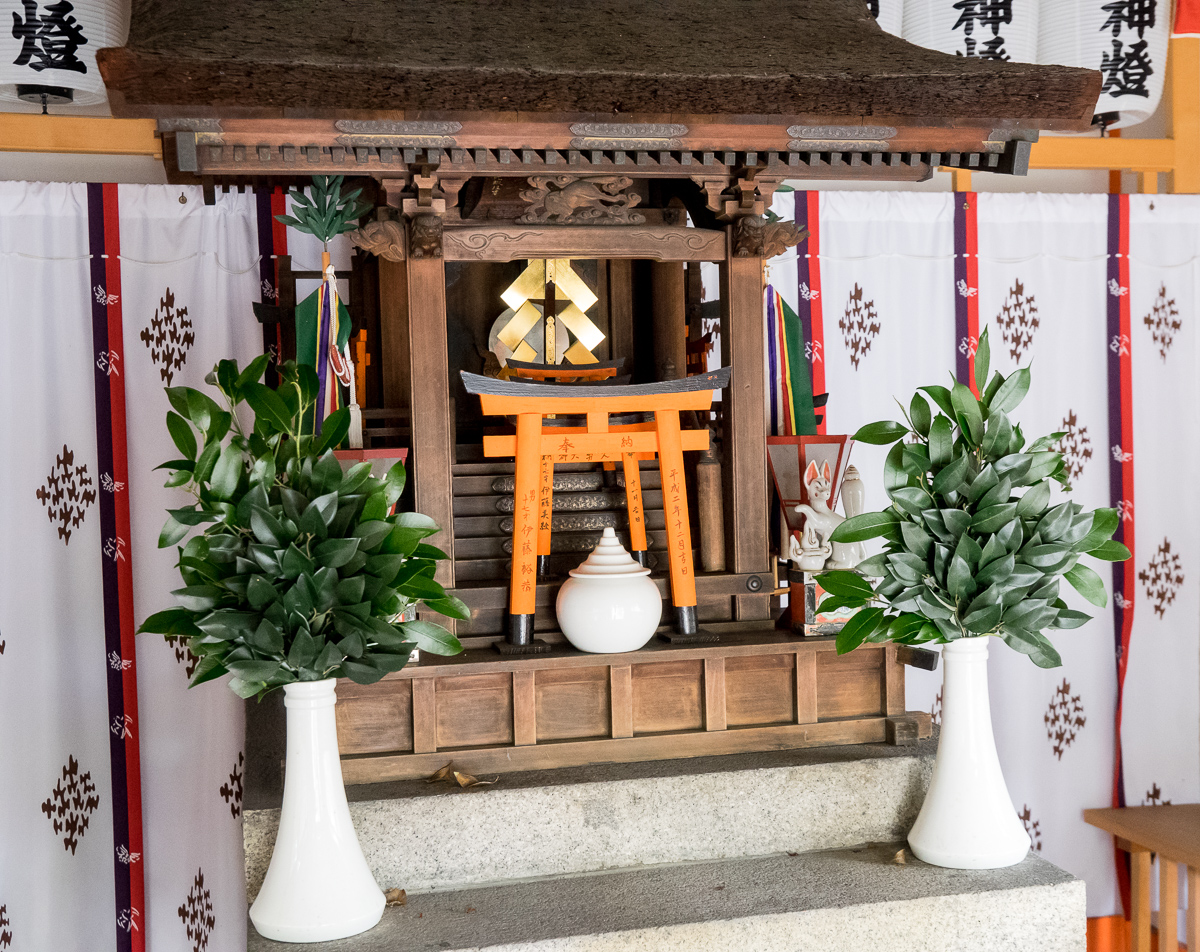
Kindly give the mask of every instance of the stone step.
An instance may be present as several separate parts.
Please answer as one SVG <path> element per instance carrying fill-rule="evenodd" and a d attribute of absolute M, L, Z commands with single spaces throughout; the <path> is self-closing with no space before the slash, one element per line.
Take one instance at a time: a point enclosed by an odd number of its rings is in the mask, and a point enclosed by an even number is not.
<path fill-rule="evenodd" d="M 352 938 L 306 946 L 312 952 L 382 952 L 403 949 L 467 950 L 486 949 L 522 952 L 634 952 L 638 950 L 737 950 L 741 952 L 841 952 L 949 952 L 1084 952 L 1086 945 L 1085 884 L 1033 854 L 1017 866 L 995 871 L 947 870 L 921 863 L 905 850 L 905 864 L 893 861 L 903 845 L 898 841 L 858 848 L 667 866 L 416 895 L 410 890 L 407 905 L 388 908 L 376 928 Z M 248 952 L 280 952 L 293 947 L 261 939 L 249 925 Z"/>
<path fill-rule="evenodd" d="M 915 819 L 932 769 L 936 745 L 929 739 L 916 746 L 863 745 L 809 749 L 504 774 L 494 784 L 465 789 L 417 780 L 347 788 L 362 849 L 379 883 L 417 891 L 657 864 L 704 861 L 842 847 L 903 837 Z M 246 865 L 250 896 L 256 895 L 268 865 L 278 819 L 277 802 L 248 802 L 245 814 Z"/>

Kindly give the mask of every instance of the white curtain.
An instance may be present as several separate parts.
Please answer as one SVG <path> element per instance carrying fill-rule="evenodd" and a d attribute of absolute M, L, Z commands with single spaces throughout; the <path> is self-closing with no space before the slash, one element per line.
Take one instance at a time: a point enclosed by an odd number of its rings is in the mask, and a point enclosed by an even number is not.
<path fill-rule="evenodd" d="M 219 194 L 215 206 L 205 206 L 199 189 L 120 187 L 120 236 L 129 450 L 135 607 L 138 621 L 175 603 L 169 592 L 180 586 L 176 550 L 156 548 L 166 509 L 189 504 L 185 492 L 163 488 L 163 473 L 153 468 L 179 455 L 165 428 L 166 386 L 188 386 L 216 395 L 203 381 L 219 359 L 233 358 L 243 366 L 262 350 L 262 334 L 251 307 L 260 294 L 256 208 L 253 194 Z M 184 646 L 147 633 L 138 639 L 147 889 L 146 937 L 153 952 L 196 949 L 198 935 L 200 952 L 245 948 L 245 911 L 241 803 L 244 769 L 242 702 L 220 680 L 189 690 L 186 684 L 196 661 Z"/>
<path fill-rule="evenodd" d="M 1029 441 L 1053 432 L 1067 432 L 1060 445 L 1070 471 L 1071 494 L 1056 493 L 1056 499 L 1069 498 L 1089 510 L 1109 506 L 1108 427 L 1107 245 L 1108 201 L 1105 195 L 1010 195 L 978 194 L 979 321 L 989 327 L 993 368 L 1007 375 L 1020 366 L 1032 366 L 1032 389 L 1014 415 Z M 1062 668 L 1043 670 L 998 642 L 990 650 L 990 692 L 997 743 L 1012 798 L 1042 856 L 1087 880 L 1089 916 L 1109 915 L 1120 911 L 1111 838 L 1082 820 L 1084 807 L 1111 805 L 1116 691 L 1112 611 L 1092 608 L 1065 582 L 1060 595 L 1072 608 L 1092 613 L 1094 620 L 1080 629 L 1051 635 L 1063 659 Z M 1109 565 L 1085 559 L 1108 581 Z M 1200 743 L 1200 728 L 1190 736 L 1194 757 Z M 1191 689 L 1200 687 L 1198 670 Z"/>
<path fill-rule="evenodd" d="M 1083 808 L 1111 805 L 1114 792 L 1119 618 L 1133 617 L 1122 713 L 1123 793 L 1126 804 L 1200 800 L 1200 547 L 1197 502 L 1183 482 L 1197 469 L 1197 446 L 1188 429 L 1200 408 L 1197 378 L 1197 262 L 1200 257 L 1200 201 L 1189 197 L 1151 196 L 1109 201 L 1109 196 L 827 192 L 820 194 L 818 222 L 819 266 L 829 433 L 850 433 L 874 419 L 900 419 L 893 396 L 907 403 L 915 386 L 960 376 L 972 335 L 989 326 L 993 367 L 1006 374 L 1032 362 L 1034 387 L 1016 414 L 1028 439 L 1062 430 L 1074 499 L 1089 509 L 1120 505 L 1136 549 L 1131 583 L 1112 606 L 1111 567 L 1095 564 L 1110 590 L 1109 609 L 1090 608 L 1066 585 L 1063 598 L 1096 617 L 1082 629 L 1052 636 L 1065 662 L 1060 669 L 1042 671 L 998 642 L 991 647 L 990 688 L 996 738 L 1010 793 L 1040 855 L 1087 880 L 1090 917 L 1121 912 L 1112 840 L 1082 821 Z M 941 672 L 908 671 L 908 707 L 940 714 Z M 857 445 L 851 458 L 863 474 L 872 507 L 887 505 L 880 480 L 883 452 Z M 1127 340 L 1110 333 L 1110 303 L 1126 302 Z M 779 276 L 791 263 L 773 259 L 771 281 L 794 304 L 802 297 Z M 1113 487 L 1113 461 L 1123 473 L 1137 470 L 1130 501 Z M 773 210 L 787 218 L 808 199 L 788 195 Z M 1121 360 L 1128 366 L 1127 409 L 1121 411 Z M 971 255 L 975 278 L 967 283 L 964 255 Z M 1133 433 L 1122 446 L 1121 427 Z"/>
<path fill-rule="evenodd" d="M 174 551 L 156 548 L 165 507 L 187 504 L 152 467 L 177 455 L 165 430 L 165 384 L 203 387 L 203 378 L 219 357 L 247 360 L 261 351 L 261 332 L 250 306 L 259 297 L 258 236 L 253 195 L 228 194 L 206 208 L 199 188 L 0 183 L 0 318 L 8 345 L 0 349 L 0 391 L 7 409 L 0 431 L 7 449 L 0 459 L 0 678 L 0 929 L 17 949 L 220 952 L 245 948 L 245 908 L 241 821 L 243 724 L 241 703 L 219 682 L 189 692 L 187 649 L 151 635 L 131 637 L 136 623 L 171 603 L 170 590 L 179 587 Z"/>
<path fill-rule="evenodd" d="M 116 949 L 114 809 L 111 775 L 101 517 L 102 477 L 98 457 L 86 186 L 0 183 L 0 319 L 5 345 L 0 348 L 0 398 L 5 408 L 0 424 L 0 611 L 0 800 L 0 910 L 14 948 L 94 952 Z"/>

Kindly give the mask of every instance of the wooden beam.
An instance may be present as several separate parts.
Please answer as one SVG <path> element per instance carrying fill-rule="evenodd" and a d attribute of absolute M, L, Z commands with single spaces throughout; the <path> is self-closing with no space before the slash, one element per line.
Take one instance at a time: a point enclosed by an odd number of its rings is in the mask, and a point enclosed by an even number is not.
<path fill-rule="evenodd" d="M 1168 139 L 1094 138 L 1045 137 L 1033 145 L 1030 168 L 1045 169 L 1137 169 L 1145 171 L 1172 171 L 1176 160 L 1176 143 Z"/>
<path fill-rule="evenodd" d="M 0 151 L 81 154 L 140 155 L 162 160 L 162 141 L 155 136 L 156 124 L 153 119 L 116 119 L 103 117 L 56 116 L 7 113 L 0 115 Z"/>
<path fill-rule="evenodd" d="M 645 259 L 674 262 L 691 261 L 720 261 L 724 253 L 724 234 L 719 230 L 651 225 L 611 225 L 602 227 L 566 225 L 528 225 L 505 222 L 448 226 L 444 232 L 444 251 L 447 261 L 490 261 L 503 262 L 536 258 L 591 257 L 613 259 Z"/>

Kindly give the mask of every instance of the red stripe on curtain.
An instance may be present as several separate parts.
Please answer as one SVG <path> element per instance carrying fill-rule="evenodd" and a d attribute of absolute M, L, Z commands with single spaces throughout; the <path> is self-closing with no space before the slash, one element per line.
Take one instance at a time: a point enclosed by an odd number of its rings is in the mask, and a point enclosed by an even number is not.
<path fill-rule="evenodd" d="M 811 293 L 811 345 L 812 349 L 811 362 L 813 395 L 826 393 L 824 353 L 823 304 L 821 297 L 820 239 L 820 192 L 814 190 L 807 193 L 809 239 L 806 244 L 809 256 L 809 281 Z M 820 412 L 821 420 L 817 427 L 819 435 L 827 434 L 827 408 Z"/>
<path fill-rule="evenodd" d="M 133 661 L 122 672 L 124 711 L 134 727 L 125 736 L 125 747 L 130 854 L 144 854 L 143 841 L 136 650 L 131 543 L 127 557 L 116 562 L 118 585 L 121 649 L 122 659 Z M 103 194 L 109 348 L 117 354 L 116 365 L 124 368 L 122 298 L 118 184 L 105 184 Z M 131 542 L 130 503 L 124 378 L 115 373 L 108 376 L 111 399 L 111 435 L 113 480 L 127 489 L 114 495 L 117 538 Z M 145 911 L 145 888 L 142 863 L 130 862 L 130 890 L 131 908 Z M 131 929 L 132 949 L 141 951 L 145 946 L 144 933 Z"/>

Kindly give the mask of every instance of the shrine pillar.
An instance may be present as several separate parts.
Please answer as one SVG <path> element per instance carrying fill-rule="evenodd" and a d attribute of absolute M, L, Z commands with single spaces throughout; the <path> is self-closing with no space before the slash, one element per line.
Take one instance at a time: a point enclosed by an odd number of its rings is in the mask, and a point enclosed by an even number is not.
<path fill-rule="evenodd" d="M 687 325 L 685 268 L 683 262 L 669 261 L 665 262 L 654 262 L 651 267 L 652 306 L 656 379 L 678 379 L 687 375 L 686 356 Z M 668 377 L 668 365 L 672 368 Z"/>
<path fill-rule="evenodd" d="M 770 571 L 768 526 L 771 517 L 766 446 L 767 427 L 765 411 L 766 387 L 762 297 L 764 253 L 761 216 L 746 216 L 727 228 L 727 254 L 721 268 L 721 323 L 722 363 L 733 368 L 731 384 L 724 392 L 724 504 L 727 541 L 727 562 L 735 573 L 765 573 Z M 734 595 L 735 620 L 762 620 L 770 617 L 770 594 Z"/>
<path fill-rule="evenodd" d="M 448 378 L 446 282 L 442 242 L 442 219 L 433 214 L 417 214 L 410 219 L 406 277 L 408 338 L 407 375 L 409 385 L 408 402 L 411 413 L 411 470 L 415 479 L 414 508 L 433 519 L 442 529 L 427 541 L 447 552 L 448 560 L 438 562 L 436 580 L 448 588 L 454 586 L 454 562 L 452 469 L 455 455 L 455 438 Z"/>

